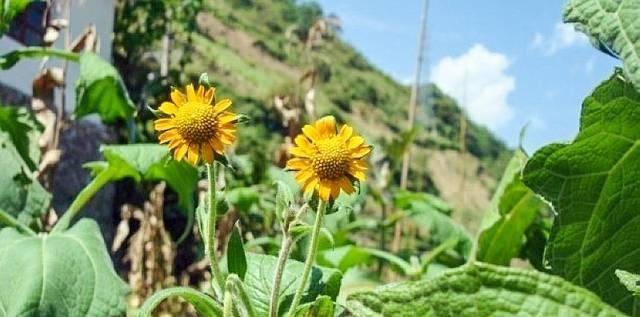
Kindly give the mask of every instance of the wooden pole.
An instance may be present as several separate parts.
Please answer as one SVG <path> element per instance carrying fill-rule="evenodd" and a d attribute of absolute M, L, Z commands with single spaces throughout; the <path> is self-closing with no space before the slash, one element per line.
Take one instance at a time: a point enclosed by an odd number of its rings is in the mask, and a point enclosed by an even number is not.
<path fill-rule="evenodd" d="M 412 86 L 409 105 L 408 106 L 408 132 L 414 128 L 419 88 L 421 74 L 424 57 L 424 50 L 426 39 L 428 7 L 428 0 L 423 0 L 423 9 L 421 19 L 421 28 L 418 39 L 418 50 L 415 74 L 415 78 Z M 406 189 L 408 185 L 408 175 L 411 158 L 411 149 L 412 145 L 410 142 L 405 150 L 403 157 L 400 186 L 402 189 Z M 394 237 L 391 248 L 392 252 L 398 252 L 401 245 L 401 238 L 403 227 L 403 221 L 399 220 L 396 224 L 394 230 Z"/>

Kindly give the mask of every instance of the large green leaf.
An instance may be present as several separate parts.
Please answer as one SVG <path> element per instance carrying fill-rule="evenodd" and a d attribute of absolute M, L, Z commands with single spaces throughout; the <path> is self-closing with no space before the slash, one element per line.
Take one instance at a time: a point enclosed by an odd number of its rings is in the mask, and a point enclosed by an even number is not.
<path fill-rule="evenodd" d="M 125 296 L 128 291 L 125 283 L 117 276 L 98 227 L 94 221 L 83 219 L 68 231 L 37 236 L 26 236 L 11 228 L 0 230 L 0 316 L 13 317 L 37 317 L 42 316 L 59 317 L 82 317 L 89 316 L 102 317 L 123 315 L 126 306 Z"/>
<path fill-rule="evenodd" d="M 277 258 L 272 256 L 247 253 L 248 267 L 244 281 L 255 311 L 258 316 L 268 316 L 269 303 L 274 274 L 277 262 Z M 300 303 L 313 302 L 319 295 L 325 295 L 330 297 L 335 300 L 340 289 L 342 274 L 337 270 L 318 267 L 314 267 L 309 278 L 309 285 Z M 279 307 L 280 317 L 287 312 L 292 300 L 304 268 L 304 263 L 292 260 L 288 260 L 283 274 L 279 297 L 280 303 Z"/>
<path fill-rule="evenodd" d="M 33 118 L 24 110 L 2 106 L 0 110 L 0 163 L 1 167 L 0 172 L 0 208 L 4 210 L 25 224 L 31 225 L 48 209 L 51 198 L 50 194 L 44 189 L 33 175 L 39 161 L 40 153 L 37 145 L 40 129 Z"/>
<path fill-rule="evenodd" d="M 460 317 L 518 316 L 527 317 L 544 316 L 583 317 L 604 317 L 625 316 L 622 313 L 604 303 L 595 295 L 562 279 L 539 272 L 478 263 L 448 271 L 436 279 L 387 285 L 370 292 L 357 293 L 348 297 L 346 307 L 355 316 L 363 317 L 386 316 Z"/>
<path fill-rule="evenodd" d="M 484 262 L 501 265 L 509 265 L 512 258 L 518 257 L 525 240 L 525 232 L 532 224 L 545 206 L 544 202 L 537 197 L 535 193 L 525 186 L 521 179 L 521 172 L 528 157 L 520 150 L 516 151 L 508 166 L 492 199 L 489 209 L 485 215 L 478 240 L 476 259 Z"/>
<path fill-rule="evenodd" d="M 564 10 L 564 21 L 568 23 L 575 23 L 577 29 L 587 34 L 591 39 L 594 46 L 606 53 L 621 58 L 624 65 L 624 72 L 635 86 L 640 89 L 640 18 L 640 0 L 569 0 Z"/>
<path fill-rule="evenodd" d="M 155 144 L 132 144 L 128 145 L 112 145 L 102 146 L 101 150 L 107 162 L 94 162 L 87 165 L 96 174 L 109 170 L 116 171 L 111 178 L 111 181 L 115 181 L 129 177 L 139 182 L 143 180 L 150 181 L 166 181 L 170 188 L 178 194 L 180 206 L 191 212 L 193 209 L 193 201 L 198 179 L 198 171 L 193 167 L 183 162 L 179 162 L 171 159 L 169 152 L 166 146 Z"/>
<path fill-rule="evenodd" d="M 604 300 L 628 313 L 640 316 L 640 302 L 631 295 L 618 280 L 613 271 L 620 269 L 632 272 L 640 272 L 640 214 L 638 210 L 638 199 L 640 192 L 640 146 L 640 95 L 618 70 L 611 78 L 600 85 L 584 102 L 579 133 L 573 142 L 568 144 L 551 144 L 540 149 L 529 161 L 524 170 L 524 182 L 553 205 L 557 215 L 547 244 L 546 257 L 553 272 L 578 285 L 584 286 L 602 296 Z"/>
<path fill-rule="evenodd" d="M 132 117 L 135 112 L 135 106 L 131 100 L 119 74 L 115 68 L 110 64 L 97 55 L 92 53 L 83 53 L 79 59 L 80 69 L 79 79 L 76 83 L 76 106 L 74 112 L 78 118 L 91 114 L 98 114 L 104 122 L 110 123 L 120 119 L 126 120 Z"/>

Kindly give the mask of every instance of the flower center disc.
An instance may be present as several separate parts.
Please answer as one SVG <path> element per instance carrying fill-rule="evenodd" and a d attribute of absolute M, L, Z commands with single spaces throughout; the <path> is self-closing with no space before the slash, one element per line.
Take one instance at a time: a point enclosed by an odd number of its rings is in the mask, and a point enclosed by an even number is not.
<path fill-rule="evenodd" d="M 347 173 L 348 167 L 348 154 L 344 146 L 340 141 L 340 139 L 335 138 L 326 140 L 317 143 L 317 148 L 319 153 L 312 158 L 312 164 L 315 174 L 321 179 L 338 179 Z"/>
<path fill-rule="evenodd" d="M 177 129 L 181 136 L 190 143 L 203 143 L 207 142 L 214 137 L 217 123 L 216 120 L 216 114 L 213 106 L 202 103 L 189 102 L 179 108 L 175 118 Z"/>

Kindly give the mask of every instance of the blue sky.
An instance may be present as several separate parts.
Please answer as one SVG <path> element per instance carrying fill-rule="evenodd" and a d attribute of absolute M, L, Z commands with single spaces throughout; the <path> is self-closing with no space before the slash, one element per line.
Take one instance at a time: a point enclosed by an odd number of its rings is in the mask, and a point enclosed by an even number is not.
<path fill-rule="evenodd" d="M 577 132 L 580 107 L 583 100 L 600 82 L 608 77 L 619 62 L 591 47 L 584 36 L 574 31 L 572 27 L 561 24 L 562 0 L 534 1 L 504 1 L 432 0 L 429 5 L 428 26 L 427 69 L 421 74 L 424 81 L 433 80 L 448 93 L 464 101 L 468 112 L 473 119 L 487 126 L 511 146 L 517 145 L 519 131 L 526 123 L 530 123 L 524 145 L 530 153 L 546 143 L 570 141 Z M 335 13 L 342 19 L 343 37 L 365 55 L 371 62 L 396 79 L 406 82 L 413 78 L 422 0 L 405 1 L 371 0 L 366 1 L 318 0 L 326 13 Z"/>

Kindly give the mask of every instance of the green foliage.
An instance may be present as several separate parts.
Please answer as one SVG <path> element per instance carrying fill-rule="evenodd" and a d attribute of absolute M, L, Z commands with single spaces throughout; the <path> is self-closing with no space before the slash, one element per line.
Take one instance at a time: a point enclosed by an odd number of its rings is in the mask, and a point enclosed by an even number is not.
<path fill-rule="evenodd" d="M 316 302 L 306 304 L 300 306 L 295 315 L 295 317 L 334 317 L 335 305 L 331 298 L 327 296 L 320 296 L 314 301 Z"/>
<path fill-rule="evenodd" d="M 140 317 L 148 317 L 152 316 L 154 309 L 165 300 L 171 297 L 179 297 L 181 298 L 193 306 L 197 312 L 203 316 L 217 317 L 222 316 L 222 307 L 210 296 L 193 289 L 185 287 L 175 287 L 158 291 L 148 298 L 140 308 L 137 314 Z"/>
<path fill-rule="evenodd" d="M 199 177 L 197 170 L 186 163 L 176 161 L 172 159 L 166 146 L 155 144 L 133 144 L 129 145 L 105 145 L 100 149 L 107 161 L 87 163 L 87 166 L 97 178 L 102 173 L 111 175 L 109 181 L 115 181 L 129 177 L 138 182 L 145 181 L 166 181 L 169 187 L 178 194 L 180 206 L 190 213 L 193 211 L 193 199 Z"/>
<path fill-rule="evenodd" d="M 640 188 L 639 184 L 633 180 L 638 178 L 640 152 L 638 148 L 640 136 L 637 120 L 640 116 L 640 95 L 629 81 L 625 79 L 620 71 L 616 71 L 609 79 L 601 84 L 583 103 L 580 130 L 574 141 L 569 144 L 551 144 L 537 151 L 524 168 L 524 182 L 537 193 L 541 195 L 552 204 L 557 214 L 547 246 L 546 256 L 553 272 L 578 285 L 584 286 L 599 294 L 607 302 L 628 313 L 640 313 L 640 304 L 618 281 L 614 273 L 616 269 L 634 272 L 640 271 L 640 258 L 637 240 L 629 237 L 636 237 L 640 223 L 636 206 Z"/>
<path fill-rule="evenodd" d="M 76 105 L 73 113 L 79 118 L 91 114 L 98 114 L 104 122 L 111 123 L 119 119 L 124 120 L 131 118 L 135 112 L 135 107 L 129 96 L 127 91 L 116 69 L 97 55 L 90 53 L 83 53 L 79 59 L 80 71 L 79 77 L 76 83 Z"/>
<path fill-rule="evenodd" d="M 320 265 L 339 269 L 341 272 L 345 273 L 350 269 L 362 265 L 368 264 L 375 258 L 384 260 L 385 261 L 399 269 L 405 276 L 411 276 L 419 273 L 419 269 L 413 267 L 408 263 L 402 259 L 386 251 L 375 249 L 356 246 L 352 244 L 325 250 L 319 253 L 317 260 Z"/>
<path fill-rule="evenodd" d="M 596 48 L 608 54 L 622 59 L 624 66 L 624 73 L 637 89 L 640 89 L 640 40 L 640 24 L 637 18 L 640 14 L 640 1 L 634 0 L 601 1 L 596 0 L 569 0 L 565 8 L 564 15 L 564 21 L 568 23 L 575 23 L 577 29 L 587 34 Z"/>
<path fill-rule="evenodd" d="M 271 288 L 273 280 L 273 276 L 277 262 L 277 258 L 272 256 L 249 253 L 247 256 L 248 262 L 248 270 L 244 280 L 252 304 L 258 316 L 265 316 L 268 312 Z M 319 295 L 325 295 L 335 300 L 340 289 L 342 274 L 337 270 L 318 267 L 313 267 L 309 280 L 309 285 L 302 299 L 301 303 L 313 302 Z M 279 311 L 281 316 L 287 311 L 292 300 L 295 291 L 299 284 L 299 280 L 302 275 L 304 264 L 300 262 L 292 260 L 288 260 L 286 265 L 278 298 L 280 302 Z"/>
<path fill-rule="evenodd" d="M 33 175 L 37 168 L 40 158 L 40 151 L 37 145 L 40 135 L 41 127 L 29 113 L 26 109 L 22 109 L 5 106 L 0 106 L 0 163 L 1 167 L 0 176 L 0 209 L 4 210 L 26 225 L 33 225 L 49 207 L 51 196 L 41 185 Z"/>
<path fill-rule="evenodd" d="M 238 229 L 234 227 L 230 238 L 228 243 L 227 250 L 227 264 L 228 270 L 230 274 L 236 274 L 240 279 L 244 279 L 245 274 L 247 270 L 247 261 L 246 257 L 243 243 L 242 238 Z"/>
<path fill-rule="evenodd" d="M 406 217 L 420 229 L 426 231 L 430 242 L 434 245 L 439 245 L 454 237 L 458 240 L 455 250 L 464 258 L 468 256 L 471 250 L 472 244 L 472 239 L 463 227 L 454 222 L 447 214 L 451 210 L 446 204 L 436 197 L 428 194 L 405 192 L 398 192 L 395 197 L 395 206 L 406 213 Z"/>
<path fill-rule="evenodd" d="M 517 150 L 509 163 L 492 199 L 490 207 L 484 217 L 481 231 L 478 240 L 476 259 L 488 263 L 509 266 L 511 259 L 518 256 L 525 241 L 525 234 L 528 228 L 533 224 L 540 212 L 545 206 L 544 202 L 537 197 L 535 193 L 525 186 L 521 179 L 521 173 L 527 158 L 521 150 Z"/>
<path fill-rule="evenodd" d="M 604 317 L 625 315 L 604 303 L 595 295 L 560 278 L 529 270 L 502 267 L 478 263 L 448 271 L 436 279 L 387 285 L 370 292 L 356 293 L 348 298 L 346 306 L 353 315 L 361 317 L 376 316 L 472 317 L 505 316 L 565 316 L 586 317 L 597 316 Z"/>
<path fill-rule="evenodd" d="M 49 316 L 80 317 L 93 316 L 97 317 L 120 316 L 125 312 L 125 296 L 128 291 L 125 283 L 119 278 L 114 269 L 97 224 L 91 220 L 82 220 L 69 230 L 64 232 L 37 236 L 26 236 L 11 228 L 6 228 L 0 231 L 0 292 L 0 316 L 17 316 L 30 317 Z"/>

